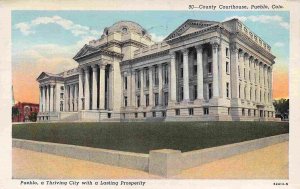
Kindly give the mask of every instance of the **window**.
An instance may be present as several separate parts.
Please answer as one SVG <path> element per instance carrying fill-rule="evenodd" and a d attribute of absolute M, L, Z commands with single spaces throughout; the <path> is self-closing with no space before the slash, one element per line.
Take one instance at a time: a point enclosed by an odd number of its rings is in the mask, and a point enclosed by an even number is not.
<path fill-rule="evenodd" d="M 253 112 L 254 116 L 256 116 L 256 112 L 255 108 Z"/>
<path fill-rule="evenodd" d="M 246 85 L 244 88 L 244 99 L 247 99 L 246 90 Z"/>
<path fill-rule="evenodd" d="M 146 112 L 143 112 L 143 117 L 146 117 Z"/>
<path fill-rule="evenodd" d="M 135 118 L 138 118 L 138 113 L 135 113 Z"/>
<path fill-rule="evenodd" d="M 168 80 L 168 64 L 164 64 L 163 67 L 163 79 L 164 77 L 163 81 L 164 79 L 164 84 L 167 85 L 169 81 Z"/>
<path fill-rule="evenodd" d="M 255 99 L 254 99 L 256 102 L 257 98 L 257 90 L 255 90 Z"/>
<path fill-rule="evenodd" d="M 164 110 L 162 113 L 162 117 L 166 117 L 166 112 Z"/>
<path fill-rule="evenodd" d="M 63 100 L 64 98 L 64 93 L 60 93 L 60 99 Z"/>
<path fill-rule="evenodd" d="M 125 96 L 124 99 L 124 106 L 127 107 L 127 96 Z"/>
<path fill-rule="evenodd" d="M 208 62 L 208 73 L 211 74 L 212 74 L 212 62 Z"/>
<path fill-rule="evenodd" d="M 158 106 L 159 104 L 159 94 L 157 93 L 154 94 L 155 98 L 155 106 Z"/>
<path fill-rule="evenodd" d="M 204 115 L 208 115 L 209 113 L 209 108 L 208 107 L 204 107 L 203 109 Z"/>
<path fill-rule="evenodd" d="M 154 85 L 158 85 L 159 84 L 158 75 L 158 66 L 155 66 L 154 69 Z"/>
<path fill-rule="evenodd" d="M 244 79 L 246 79 L 246 69 L 244 67 Z"/>
<path fill-rule="evenodd" d="M 136 78 L 137 88 L 140 89 L 140 84 L 141 86 L 140 79 L 140 71 L 137 71 L 136 74 Z"/>
<path fill-rule="evenodd" d="M 230 56 L 229 55 L 229 50 L 230 49 L 226 48 L 226 57 Z"/>
<path fill-rule="evenodd" d="M 137 95 L 137 107 L 140 107 L 140 97 L 141 96 Z"/>
<path fill-rule="evenodd" d="M 229 62 L 226 62 L 226 73 L 229 74 Z"/>
<path fill-rule="evenodd" d="M 146 101 L 146 106 L 149 106 L 149 94 L 147 94 L 145 95 Z"/>
<path fill-rule="evenodd" d="M 252 88 L 250 88 L 250 98 L 249 98 L 251 101 L 252 97 Z"/>
<path fill-rule="evenodd" d="M 228 99 L 229 97 L 229 82 L 227 82 L 226 85 L 226 95 Z"/>
<path fill-rule="evenodd" d="M 180 77 L 183 78 L 183 68 L 180 68 L 180 73 L 181 73 Z"/>
<path fill-rule="evenodd" d="M 127 76 L 124 77 L 124 82 L 125 90 L 127 90 Z"/>
<path fill-rule="evenodd" d="M 111 113 L 109 113 L 107 114 L 108 118 L 111 118 Z"/>
<path fill-rule="evenodd" d="M 145 76 L 146 84 L 146 88 L 149 88 L 149 69 L 147 69 L 149 68 L 145 69 Z"/>
<path fill-rule="evenodd" d="M 64 91 L 64 86 L 62 86 L 60 87 L 61 91 Z"/>
<path fill-rule="evenodd" d="M 194 85 L 194 99 L 197 99 L 197 85 Z"/>
<path fill-rule="evenodd" d="M 168 92 L 165 92 L 164 95 L 164 105 L 167 106 L 168 104 Z"/>
<path fill-rule="evenodd" d="M 152 116 L 155 117 L 156 117 L 156 112 L 152 112 Z"/>
<path fill-rule="evenodd" d="M 180 94 L 180 99 L 181 97 L 180 101 L 184 100 L 183 99 L 184 91 L 183 92 L 183 87 L 181 87 Z"/>
<path fill-rule="evenodd" d="M 228 115 L 230 115 L 231 110 L 232 109 L 228 108 Z"/>
<path fill-rule="evenodd" d="M 251 116 L 251 109 L 248 109 L 248 116 Z"/>
<path fill-rule="evenodd" d="M 249 69 L 249 75 L 248 73 L 249 81 L 251 81 L 251 74 Z"/>
<path fill-rule="evenodd" d="M 238 65 L 238 75 L 240 78 L 240 67 Z"/>
<path fill-rule="evenodd" d="M 208 95 L 209 99 L 211 99 L 213 95 L 212 87 L 212 83 L 209 83 L 208 86 Z"/>
<path fill-rule="evenodd" d="M 241 98 L 241 85 L 239 83 L 239 98 Z"/>
<path fill-rule="evenodd" d="M 189 115 L 194 115 L 194 109 L 193 108 L 189 108 Z"/>
<path fill-rule="evenodd" d="M 196 76 L 197 74 L 197 65 L 193 65 L 193 75 Z"/>
<path fill-rule="evenodd" d="M 242 116 L 245 116 L 245 110 L 246 109 L 242 108 Z"/>
<path fill-rule="evenodd" d="M 178 115 L 176 116 L 180 115 L 180 109 L 175 109 L 175 115 Z"/>
<path fill-rule="evenodd" d="M 63 111 L 63 102 L 60 102 L 60 111 Z"/>

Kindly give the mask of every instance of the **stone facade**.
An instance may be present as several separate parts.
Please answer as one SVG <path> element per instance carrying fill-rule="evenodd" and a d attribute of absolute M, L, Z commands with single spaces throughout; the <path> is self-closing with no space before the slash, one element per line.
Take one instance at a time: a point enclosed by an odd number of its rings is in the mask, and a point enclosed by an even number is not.
<path fill-rule="evenodd" d="M 128 21 L 121 21 L 105 29 L 100 39 L 91 41 L 80 50 L 73 59 L 78 62 L 78 67 L 59 74 L 54 74 L 43 72 L 37 79 L 40 85 L 40 111 L 38 115 L 38 121 L 139 121 L 143 120 L 190 121 L 240 120 L 244 121 L 263 120 L 271 121 L 275 120 L 274 108 L 272 102 L 272 70 L 275 57 L 271 53 L 271 47 L 237 19 L 221 22 L 194 20 L 189 19 L 180 26 L 161 42 L 157 43 L 151 40 L 151 36 L 139 24 Z"/>

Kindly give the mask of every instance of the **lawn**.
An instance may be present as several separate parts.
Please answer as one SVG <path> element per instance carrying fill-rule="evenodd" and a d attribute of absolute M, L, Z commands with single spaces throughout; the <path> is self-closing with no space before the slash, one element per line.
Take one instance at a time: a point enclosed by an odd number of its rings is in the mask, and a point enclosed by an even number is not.
<path fill-rule="evenodd" d="M 46 123 L 30 124 L 12 125 L 12 137 L 15 138 L 49 142 L 69 144 L 99 148 L 127 151 L 131 152 L 146 153 L 154 149 L 177 149 L 183 152 L 217 146 L 255 139 L 270 136 L 281 134 L 289 132 L 289 124 L 281 122 L 137 122 L 133 123 Z"/>

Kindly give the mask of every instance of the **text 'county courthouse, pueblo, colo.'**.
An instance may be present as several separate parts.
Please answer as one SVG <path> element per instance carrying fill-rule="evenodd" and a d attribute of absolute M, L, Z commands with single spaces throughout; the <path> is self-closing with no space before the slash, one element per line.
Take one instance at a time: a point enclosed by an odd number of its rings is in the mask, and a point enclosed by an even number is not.
<path fill-rule="evenodd" d="M 187 20 L 161 42 L 157 43 L 151 40 L 151 36 L 139 24 L 129 21 L 120 21 L 105 29 L 100 39 L 91 41 L 80 50 L 73 59 L 78 62 L 78 67 L 58 74 L 42 72 L 38 78 L 40 93 L 40 111 L 38 115 L 38 121 L 125 121 L 146 120 L 184 121 L 247 120 L 275 120 L 274 108 L 272 102 L 272 72 L 275 56 L 271 54 L 271 47 L 236 18 L 225 22 L 197 20 Z"/>

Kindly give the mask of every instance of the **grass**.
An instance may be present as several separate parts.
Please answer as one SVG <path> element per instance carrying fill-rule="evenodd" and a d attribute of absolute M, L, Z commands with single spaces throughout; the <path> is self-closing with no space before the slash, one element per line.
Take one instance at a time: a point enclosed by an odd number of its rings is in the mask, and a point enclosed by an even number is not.
<path fill-rule="evenodd" d="M 289 124 L 278 122 L 145 122 L 139 122 L 137 123 L 43 123 L 15 125 L 12 126 L 12 137 L 15 138 L 49 142 L 69 144 L 99 148 L 118 150 L 141 153 L 149 153 L 150 150 L 167 148 L 168 149 L 178 149 L 183 152 L 217 146 L 255 139 L 270 136 L 281 134 L 289 132 Z"/>

